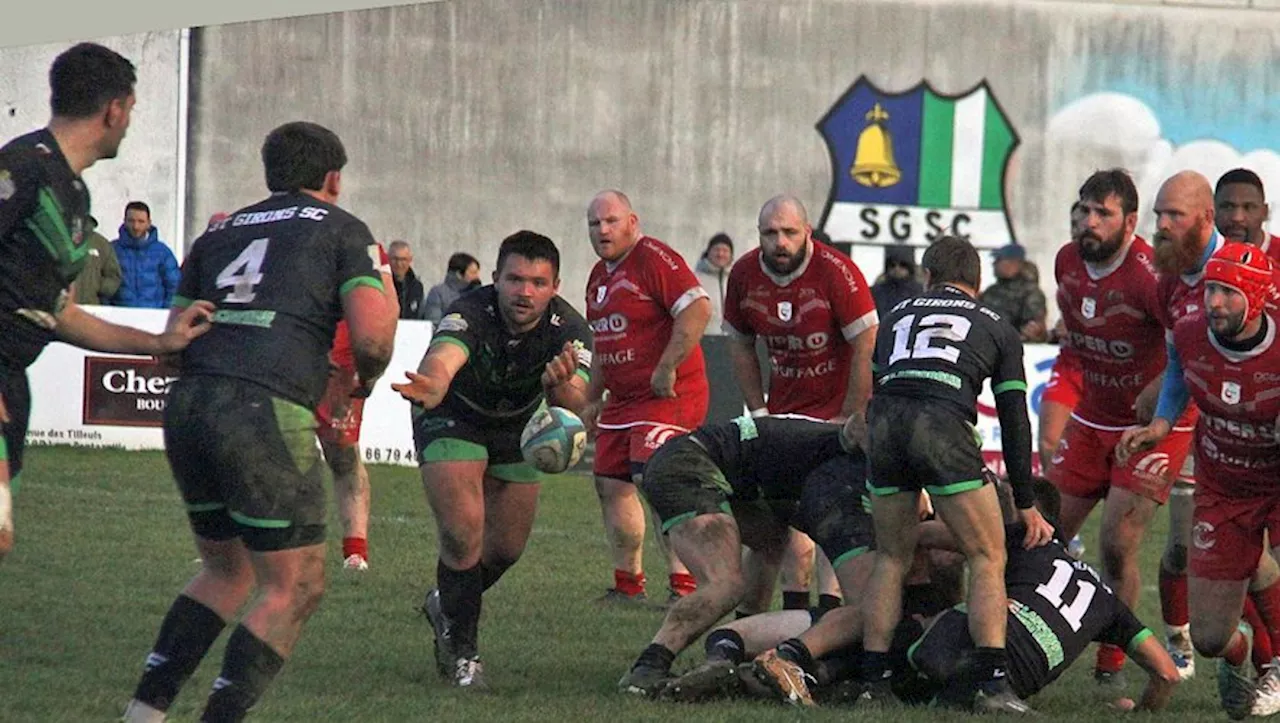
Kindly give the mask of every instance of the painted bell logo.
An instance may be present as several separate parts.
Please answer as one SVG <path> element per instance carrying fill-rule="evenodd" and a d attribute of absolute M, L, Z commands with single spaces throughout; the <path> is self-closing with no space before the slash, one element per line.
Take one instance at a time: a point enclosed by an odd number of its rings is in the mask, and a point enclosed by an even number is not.
<path fill-rule="evenodd" d="M 1221 398 L 1225 403 L 1234 405 L 1240 401 L 1241 388 L 1238 383 L 1230 381 L 1224 381 L 1222 385 Z"/>
<path fill-rule="evenodd" d="M 792 303 L 788 301 L 783 301 L 777 303 L 778 318 L 784 322 L 789 322 L 792 318 Z"/>
<path fill-rule="evenodd" d="M 995 248 L 1015 241 L 1007 213 L 1004 186 L 1008 162 L 1019 141 L 1010 123 L 984 81 L 962 94 L 950 96 L 936 92 L 925 80 L 905 92 L 891 93 L 879 89 L 864 76 L 859 78 L 816 125 L 826 142 L 833 165 L 833 182 L 820 225 L 835 241 L 926 244 L 947 233 L 968 236 L 981 248 Z"/>

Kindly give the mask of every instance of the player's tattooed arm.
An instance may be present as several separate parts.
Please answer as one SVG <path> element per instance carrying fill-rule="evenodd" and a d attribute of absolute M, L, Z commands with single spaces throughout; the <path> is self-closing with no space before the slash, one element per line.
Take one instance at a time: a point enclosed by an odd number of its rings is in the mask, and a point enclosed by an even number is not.
<path fill-rule="evenodd" d="M 705 296 L 695 300 L 677 314 L 674 320 L 670 339 L 651 375 L 651 389 L 657 397 L 675 397 L 676 369 L 690 354 L 700 341 L 711 314 L 710 301 Z"/>
<path fill-rule="evenodd" d="M 214 305 L 203 300 L 193 302 L 184 308 L 172 310 L 166 330 L 158 335 L 132 327 L 111 323 L 85 311 L 72 301 L 57 316 L 56 333 L 60 340 L 83 348 L 102 352 L 159 356 L 181 351 L 193 340 L 211 329 Z"/>
<path fill-rule="evenodd" d="M 467 349 L 457 344 L 449 342 L 441 342 L 432 345 L 422 360 L 416 372 L 406 372 L 406 382 L 391 384 L 391 388 L 412 403 L 417 404 L 429 410 L 435 408 L 443 401 L 456 374 L 467 363 L 469 353 Z"/>

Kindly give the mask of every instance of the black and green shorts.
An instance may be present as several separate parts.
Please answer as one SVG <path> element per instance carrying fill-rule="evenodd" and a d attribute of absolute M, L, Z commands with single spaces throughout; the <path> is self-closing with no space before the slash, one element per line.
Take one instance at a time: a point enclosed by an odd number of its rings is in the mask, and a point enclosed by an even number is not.
<path fill-rule="evenodd" d="M 523 460 L 520 445 L 520 439 L 528 418 L 523 416 L 510 419 L 475 420 L 440 409 L 426 411 L 415 405 L 412 412 L 413 437 L 419 465 L 434 462 L 487 461 L 486 474 L 501 481 L 515 483 L 539 483 L 543 474 Z"/>
<path fill-rule="evenodd" d="M 798 530 L 805 533 L 821 548 L 835 569 L 844 562 L 875 549 L 875 533 L 872 517 L 864 507 L 866 469 L 865 458 L 860 453 L 839 455 L 822 464 L 805 479 L 793 525 Z"/>
<path fill-rule="evenodd" d="M 663 532 L 699 515 L 730 512 L 729 500 L 733 488 L 703 446 L 690 435 L 684 435 L 665 442 L 650 458 L 645 465 L 640 489 L 660 520 Z"/>
<path fill-rule="evenodd" d="M 186 506 L 192 530 L 201 538 L 225 541 L 239 536 L 249 549 L 262 552 L 298 548 L 323 542 L 326 522 L 324 466 L 315 434 L 317 423 L 312 410 L 274 395 L 263 387 L 248 381 L 216 376 L 181 377 L 169 390 L 164 422 L 164 437 L 167 458 Z"/>
<path fill-rule="evenodd" d="M 867 412 L 869 460 L 868 489 L 873 495 L 882 496 L 902 492 L 926 490 L 933 496 L 946 496 L 978 488 L 986 484 L 984 463 L 976 430 L 968 421 L 951 412 L 939 408 L 937 402 L 897 396 L 879 395 L 873 397 Z"/>

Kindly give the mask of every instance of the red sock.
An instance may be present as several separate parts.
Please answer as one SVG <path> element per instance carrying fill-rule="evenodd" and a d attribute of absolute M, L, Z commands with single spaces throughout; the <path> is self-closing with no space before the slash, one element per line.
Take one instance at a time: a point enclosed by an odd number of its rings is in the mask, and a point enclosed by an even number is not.
<path fill-rule="evenodd" d="M 1188 596 L 1187 578 L 1185 573 L 1177 574 L 1169 572 L 1161 566 L 1159 572 L 1159 594 L 1163 617 L 1165 624 L 1174 627 L 1180 627 L 1189 623 Z"/>
<path fill-rule="evenodd" d="M 694 576 L 688 573 L 672 573 L 669 577 L 669 583 L 672 591 L 682 597 L 695 591 L 697 587 L 696 580 Z"/>
<path fill-rule="evenodd" d="M 1270 586 L 1262 590 L 1250 592 L 1248 597 L 1255 604 L 1259 620 L 1264 624 L 1262 628 L 1255 626 L 1255 647 L 1257 638 L 1267 638 L 1272 651 L 1280 650 L 1280 580 Z"/>
<path fill-rule="evenodd" d="M 1241 666 L 1244 662 L 1248 653 L 1247 641 L 1244 635 L 1237 630 L 1233 635 L 1222 655 L 1223 658 L 1230 664 L 1237 667 Z"/>
<path fill-rule="evenodd" d="M 1254 641 L 1250 656 L 1256 670 L 1260 671 L 1271 663 L 1273 646 L 1270 636 L 1266 634 L 1265 626 L 1251 597 L 1246 597 L 1244 605 L 1243 618 L 1255 630 Z"/>
<path fill-rule="evenodd" d="M 1100 644 L 1097 653 L 1095 667 L 1097 671 L 1113 673 L 1118 672 L 1123 668 L 1126 656 L 1124 650 L 1117 646 L 1110 644 Z"/>
<path fill-rule="evenodd" d="M 344 559 L 354 554 L 358 554 L 367 561 L 368 559 L 367 539 L 358 537 L 344 537 L 342 543 L 342 555 Z"/>
<path fill-rule="evenodd" d="M 630 596 L 634 596 L 644 592 L 646 579 L 644 573 L 633 574 L 622 570 L 615 569 L 614 573 L 615 581 L 615 589 L 624 594 Z"/>

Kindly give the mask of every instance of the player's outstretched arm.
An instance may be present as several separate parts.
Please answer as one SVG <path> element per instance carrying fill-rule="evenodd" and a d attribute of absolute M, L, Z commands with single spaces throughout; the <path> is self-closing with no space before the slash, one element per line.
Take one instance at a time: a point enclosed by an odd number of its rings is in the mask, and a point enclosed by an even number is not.
<path fill-rule="evenodd" d="M 106 321 L 85 311 L 71 301 L 58 316 L 57 335 L 63 341 L 83 348 L 101 352 L 158 356 L 181 351 L 194 339 L 207 332 L 212 326 L 214 305 L 206 301 L 194 301 L 180 310 L 172 309 L 166 331 L 156 334 Z"/>
<path fill-rule="evenodd" d="M 1150 634 L 1129 653 L 1131 658 L 1148 673 L 1149 677 L 1141 698 L 1135 709 L 1141 711 L 1159 711 L 1166 707 L 1180 680 L 1176 666 L 1165 649 L 1156 636 Z"/>
<path fill-rule="evenodd" d="M 398 305 L 390 303 L 384 288 L 362 284 L 355 287 L 343 295 L 344 318 L 348 324 L 356 369 L 361 389 L 367 394 L 385 370 L 392 356 L 398 315 Z"/>
<path fill-rule="evenodd" d="M 541 381 L 549 405 L 562 407 L 580 415 L 588 405 L 590 390 L 588 381 L 590 373 L 582 367 L 582 358 L 572 342 L 566 342 L 560 353 L 546 364 Z"/>
<path fill-rule="evenodd" d="M 676 369 L 690 354 L 699 343 L 711 315 L 710 300 L 704 296 L 693 301 L 675 316 L 670 339 L 651 375 L 651 388 L 656 397 L 675 397 Z"/>
<path fill-rule="evenodd" d="M 391 388 L 412 403 L 420 405 L 429 410 L 438 406 L 444 399 L 455 375 L 467 362 L 469 355 L 467 348 L 448 341 L 440 341 L 431 345 L 419 366 L 417 372 L 406 372 L 407 382 L 391 383 Z"/>

